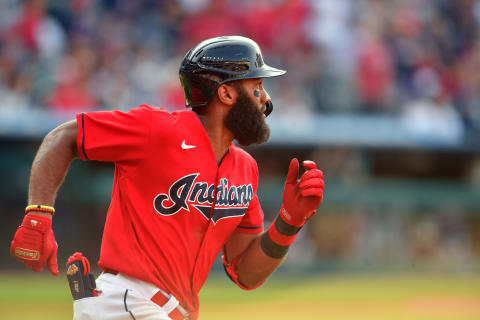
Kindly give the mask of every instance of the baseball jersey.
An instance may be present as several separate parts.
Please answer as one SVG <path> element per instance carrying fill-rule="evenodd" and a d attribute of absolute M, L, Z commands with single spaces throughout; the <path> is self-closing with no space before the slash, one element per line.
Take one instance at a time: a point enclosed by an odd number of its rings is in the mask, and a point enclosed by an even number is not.
<path fill-rule="evenodd" d="M 77 114 L 78 131 L 77 142 L 78 153 L 83 160 L 109 161 L 115 163 L 115 170 L 111 202 L 108 210 L 101 247 L 99 266 L 102 270 L 119 272 L 154 284 L 165 291 L 173 294 L 195 318 L 198 314 L 198 293 L 206 280 L 210 269 L 219 252 L 234 231 L 255 234 L 263 232 L 263 213 L 257 197 L 258 171 L 256 162 L 248 153 L 232 144 L 218 166 L 210 140 L 200 119 L 193 111 L 168 112 L 164 109 L 142 105 L 128 112 L 114 111 L 103 111 Z"/>

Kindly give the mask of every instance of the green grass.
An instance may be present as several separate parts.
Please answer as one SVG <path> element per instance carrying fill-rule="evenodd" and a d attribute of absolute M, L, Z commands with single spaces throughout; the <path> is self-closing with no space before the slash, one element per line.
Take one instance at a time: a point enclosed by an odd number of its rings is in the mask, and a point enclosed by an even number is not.
<path fill-rule="evenodd" d="M 200 320 L 278 319 L 379 320 L 480 320 L 480 275 L 424 274 L 378 275 L 347 275 L 337 274 L 301 278 L 294 276 L 287 277 L 276 275 L 261 288 L 248 292 L 238 289 L 225 277 L 214 277 L 209 279 L 200 296 L 201 302 Z M 20 273 L 2 273 L 0 277 L 0 319 L 5 320 L 72 319 L 72 303 L 65 276 L 53 277 L 46 274 Z"/>

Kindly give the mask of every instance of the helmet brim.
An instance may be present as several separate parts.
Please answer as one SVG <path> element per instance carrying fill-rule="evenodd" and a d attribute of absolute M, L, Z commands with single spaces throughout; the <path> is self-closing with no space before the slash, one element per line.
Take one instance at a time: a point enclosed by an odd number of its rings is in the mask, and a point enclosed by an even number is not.
<path fill-rule="evenodd" d="M 237 77 L 233 77 L 220 82 L 219 85 L 222 84 L 234 81 L 246 79 L 265 78 L 274 77 L 284 75 L 287 71 L 275 68 L 264 64 L 262 67 L 252 71 L 246 75 L 241 75 Z"/>
<path fill-rule="evenodd" d="M 244 76 L 245 79 L 250 78 L 250 79 L 255 78 L 266 78 L 280 76 L 286 73 L 286 71 L 269 66 L 265 64 L 262 67 L 252 71 L 245 78 Z"/>

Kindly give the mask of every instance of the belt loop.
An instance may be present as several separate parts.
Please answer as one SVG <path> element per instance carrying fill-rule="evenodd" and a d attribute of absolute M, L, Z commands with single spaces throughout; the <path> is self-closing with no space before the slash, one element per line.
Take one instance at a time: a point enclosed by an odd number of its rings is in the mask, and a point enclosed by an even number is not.
<path fill-rule="evenodd" d="M 154 303 L 161 307 L 168 315 L 171 319 L 176 320 L 187 320 L 191 318 L 187 310 L 182 307 L 176 297 L 158 288 L 157 287 L 157 292 L 151 299 Z"/>
<path fill-rule="evenodd" d="M 170 295 L 169 300 L 161 307 L 164 309 L 167 314 L 169 314 L 175 309 L 179 306 L 179 301 L 172 295 Z"/>

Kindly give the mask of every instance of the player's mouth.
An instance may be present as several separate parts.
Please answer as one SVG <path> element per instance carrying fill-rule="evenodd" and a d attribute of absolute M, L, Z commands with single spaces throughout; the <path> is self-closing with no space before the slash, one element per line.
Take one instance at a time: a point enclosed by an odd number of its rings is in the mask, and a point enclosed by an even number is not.
<path fill-rule="evenodd" d="M 265 115 L 265 112 L 267 108 L 265 104 L 262 104 L 261 111 L 262 114 Z"/>

